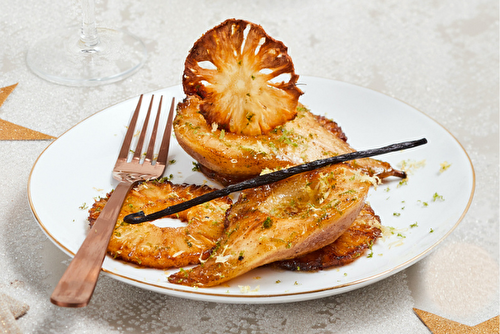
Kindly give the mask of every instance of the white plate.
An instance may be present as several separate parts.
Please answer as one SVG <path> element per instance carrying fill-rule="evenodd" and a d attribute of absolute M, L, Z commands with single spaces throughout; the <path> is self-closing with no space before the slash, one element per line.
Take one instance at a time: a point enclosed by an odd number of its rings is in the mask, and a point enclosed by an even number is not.
<path fill-rule="evenodd" d="M 374 91 L 345 83 L 312 77 L 300 77 L 300 83 L 304 93 L 300 100 L 316 114 L 326 115 L 339 123 L 349 139 L 349 143 L 358 150 L 378 147 L 401 141 L 428 138 L 428 145 L 379 157 L 395 166 L 404 161 L 413 161 L 417 167 L 406 185 L 399 186 L 399 179 L 388 180 L 371 192 L 368 199 L 385 226 L 396 228 L 396 233 L 383 240 L 379 239 L 373 247 L 372 257 L 364 256 L 348 266 L 311 273 L 278 271 L 267 268 L 258 268 L 219 287 L 197 289 L 168 283 L 167 277 L 176 270 L 143 269 L 106 257 L 102 269 L 111 277 L 138 287 L 174 296 L 207 301 L 230 303 L 281 303 L 314 299 L 342 293 L 368 285 L 394 274 L 423 258 L 455 228 L 467 212 L 473 197 L 475 182 L 473 166 L 465 150 L 448 131 L 424 114 L 404 103 Z M 76 125 L 53 142 L 40 156 L 32 169 L 28 185 L 28 192 L 31 209 L 43 231 L 58 247 L 70 256 L 74 255 L 88 233 L 87 210 L 79 207 L 91 206 L 96 197 L 103 196 L 117 185 L 111 177 L 111 172 L 131 114 L 138 100 L 134 98 L 99 112 Z M 200 172 L 192 172 L 192 160 L 173 139 L 169 158 L 177 161 L 166 170 L 165 175 L 173 174 L 175 183 L 203 183 L 206 179 Z M 163 94 L 167 102 L 175 95 L 178 101 L 184 97 L 180 86 L 154 91 L 155 95 Z M 452 166 L 440 173 L 441 164 L 446 162 Z M 442 196 L 442 200 L 432 201 L 435 194 Z"/>

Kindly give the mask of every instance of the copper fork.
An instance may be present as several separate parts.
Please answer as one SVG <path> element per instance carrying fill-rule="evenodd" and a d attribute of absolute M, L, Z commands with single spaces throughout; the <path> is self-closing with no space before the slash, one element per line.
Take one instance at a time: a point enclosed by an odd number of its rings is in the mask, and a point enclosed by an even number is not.
<path fill-rule="evenodd" d="M 172 99 L 171 107 L 158 156 L 154 159 L 154 150 L 160 116 L 163 96 L 161 97 L 154 125 L 152 129 L 149 143 L 146 153 L 142 153 L 154 97 L 153 95 L 131 161 L 127 161 L 131 148 L 131 144 L 139 114 L 143 96 L 141 94 L 139 101 L 128 128 L 112 174 L 115 179 L 120 181 L 73 259 L 63 275 L 51 296 L 51 302 L 58 306 L 69 307 L 82 307 L 88 304 L 95 288 L 110 238 L 114 229 L 117 218 L 125 198 L 132 187 L 140 181 L 158 178 L 162 176 L 166 166 L 171 133 L 175 99 Z"/>

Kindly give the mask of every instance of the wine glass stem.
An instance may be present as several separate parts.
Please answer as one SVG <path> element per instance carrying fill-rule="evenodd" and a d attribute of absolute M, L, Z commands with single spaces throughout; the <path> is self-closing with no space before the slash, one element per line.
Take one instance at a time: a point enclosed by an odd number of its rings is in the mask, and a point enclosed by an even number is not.
<path fill-rule="evenodd" d="M 83 47 L 82 52 L 96 52 L 95 48 L 99 43 L 99 37 L 97 31 L 96 23 L 95 18 L 95 0 L 82 0 L 83 21 L 82 21 L 80 37 Z"/>

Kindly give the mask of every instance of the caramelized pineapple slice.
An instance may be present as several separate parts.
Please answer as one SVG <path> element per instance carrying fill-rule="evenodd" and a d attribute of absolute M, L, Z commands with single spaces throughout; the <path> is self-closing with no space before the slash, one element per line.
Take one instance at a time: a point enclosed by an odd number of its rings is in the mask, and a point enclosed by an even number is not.
<path fill-rule="evenodd" d="M 187 225 L 176 227 L 161 227 L 152 222 L 147 222 L 139 224 L 128 224 L 123 222 L 123 217 L 134 212 L 143 211 L 148 214 L 161 210 L 169 206 L 183 202 L 213 191 L 211 187 L 185 184 L 180 185 L 164 180 L 158 181 L 146 181 L 139 184 L 130 191 L 125 200 L 116 222 L 113 234 L 109 242 L 107 250 L 112 257 L 147 267 L 162 269 L 185 266 L 198 263 L 209 256 L 212 248 L 216 246 L 218 239 L 223 235 L 224 227 L 225 212 L 230 208 L 232 201 L 229 197 L 218 198 L 206 203 L 195 206 L 166 218 L 178 219 Z M 111 195 L 109 194 L 104 198 L 97 200 L 89 211 L 88 219 L 92 227 Z"/>
<path fill-rule="evenodd" d="M 208 31 L 195 43 L 186 60 L 183 81 L 184 92 L 188 95 L 196 95 L 202 100 L 200 110 L 209 125 L 215 124 L 220 128 L 233 133 L 247 135 L 256 135 L 265 133 L 295 117 L 298 99 L 302 92 L 296 85 L 298 77 L 295 73 L 292 61 L 284 44 L 268 36 L 261 26 L 242 20 L 230 19 Z"/>

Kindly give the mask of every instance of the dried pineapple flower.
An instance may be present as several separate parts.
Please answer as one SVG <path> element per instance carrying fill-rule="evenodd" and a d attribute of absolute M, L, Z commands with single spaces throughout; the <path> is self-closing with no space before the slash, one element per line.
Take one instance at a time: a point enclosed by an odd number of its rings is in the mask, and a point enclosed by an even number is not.
<path fill-rule="evenodd" d="M 186 59 L 183 80 L 184 92 L 188 95 L 197 95 L 201 100 L 200 111 L 209 124 L 217 123 L 219 127 L 231 132 L 246 135 L 256 135 L 265 133 L 295 117 L 299 97 L 303 92 L 295 85 L 299 76 L 295 74 L 293 63 L 285 45 L 269 36 L 261 26 L 242 20 L 230 19 L 208 31 L 195 43 Z"/>

